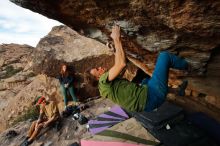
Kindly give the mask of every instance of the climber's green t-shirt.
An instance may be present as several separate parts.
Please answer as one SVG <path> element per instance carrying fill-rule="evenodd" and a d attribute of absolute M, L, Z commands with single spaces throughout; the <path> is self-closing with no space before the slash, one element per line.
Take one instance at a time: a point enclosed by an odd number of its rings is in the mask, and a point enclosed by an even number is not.
<path fill-rule="evenodd" d="M 100 77 L 98 86 L 100 93 L 101 96 L 107 98 L 111 100 L 115 103 L 121 106 L 125 109 L 129 111 L 134 111 L 138 112 L 143 111 L 146 103 L 147 97 L 147 86 L 140 86 L 125 79 L 121 79 L 117 78 L 112 81 L 108 81 L 108 78 L 109 72 L 106 72 Z"/>

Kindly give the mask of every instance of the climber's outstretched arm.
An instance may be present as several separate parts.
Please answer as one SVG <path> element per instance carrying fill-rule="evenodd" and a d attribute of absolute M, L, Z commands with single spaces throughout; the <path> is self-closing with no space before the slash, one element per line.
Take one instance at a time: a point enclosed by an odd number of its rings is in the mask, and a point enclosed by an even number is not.
<path fill-rule="evenodd" d="M 108 80 L 111 81 L 115 79 L 120 73 L 126 65 L 125 53 L 124 52 L 121 41 L 120 36 L 120 27 L 118 26 L 114 26 L 112 29 L 112 31 L 111 36 L 114 42 L 116 52 L 115 53 L 115 62 L 112 68 L 110 68 L 109 73 Z"/>

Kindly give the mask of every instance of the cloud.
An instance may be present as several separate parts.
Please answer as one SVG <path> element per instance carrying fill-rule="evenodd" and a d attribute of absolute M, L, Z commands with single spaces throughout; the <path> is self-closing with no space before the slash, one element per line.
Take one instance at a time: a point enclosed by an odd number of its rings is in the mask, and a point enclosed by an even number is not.
<path fill-rule="evenodd" d="M 0 33 L 0 37 L 1 43 L 8 44 L 12 43 L 19 44 L 27 44 L 32 46 L 36 46 L 39 41 L 41 37 L 43 37 L 42 35 L 34 34 L 36 35 L 32 34 L 31 35 L 29 34 L 18 34 L 6 32 L 7 33 Z"/>
<path fill-rule="evenodd" d="M 43 16 L 37 13 L 35 13 L 31 11 L 20 7 L 14 4 L 7 0 L 3 0 L 2 2 L 1 0 L 0 11 L 0 44 L 3 43 L 11 43 L 26 44 L 34 46 L 36 46 L 36 45 L 40 39 L 41 38 L 45 36 L 51 29 L 54 26 L 60 25 L 62 24 L 58 22 Z"/>

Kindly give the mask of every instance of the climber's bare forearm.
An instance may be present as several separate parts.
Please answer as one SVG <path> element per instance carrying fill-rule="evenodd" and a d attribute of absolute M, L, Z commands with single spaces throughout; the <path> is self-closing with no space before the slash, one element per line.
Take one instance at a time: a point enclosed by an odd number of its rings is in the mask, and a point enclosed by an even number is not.
<path fill-rule="evenodd" d="M 117 26 L 115 26 L 112 31 L 112 35 L 111 36 L 113 39 L 115 47 L 116 52 L 115 53 L 115 62 L 113 66 L 109 71 L 109 73 L 108 80 L 111 81 L 115 79 L 120 73 L 126 65 L 125 55 L 122 45 L 120 37 L 120 28 Z"/>

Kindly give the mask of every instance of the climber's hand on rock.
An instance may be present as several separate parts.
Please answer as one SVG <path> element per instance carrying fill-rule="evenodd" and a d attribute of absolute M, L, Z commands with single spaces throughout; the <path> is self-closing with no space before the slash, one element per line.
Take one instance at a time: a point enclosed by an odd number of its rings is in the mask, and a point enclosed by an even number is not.
<path fill-rule="evenodd" d="M 120 40 L 120 34 L 121 36 L 120 31 L 120 27 L 116 25 L 115 26 L 114 25 L 112 29 L 111 38 L 115 41 Z"/>

